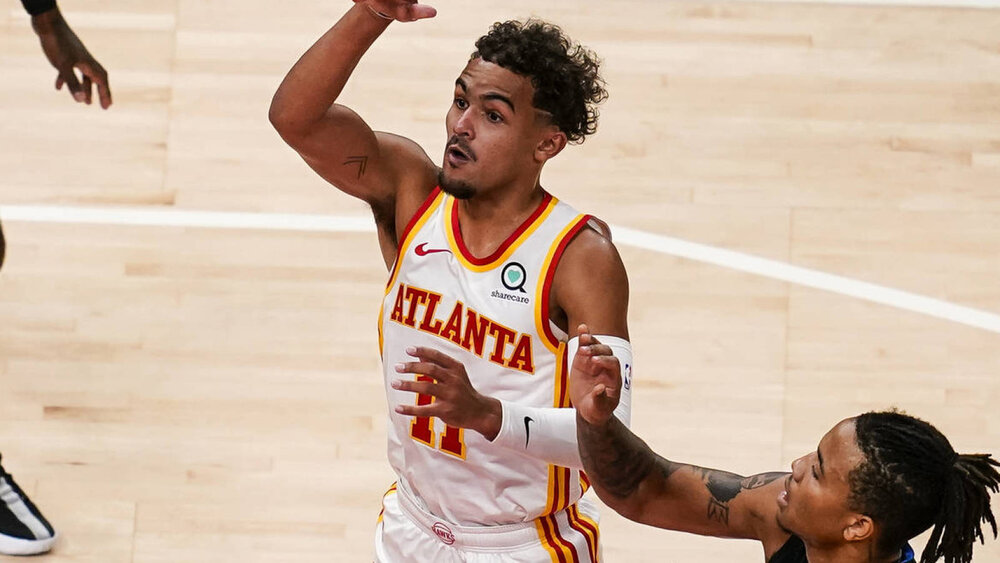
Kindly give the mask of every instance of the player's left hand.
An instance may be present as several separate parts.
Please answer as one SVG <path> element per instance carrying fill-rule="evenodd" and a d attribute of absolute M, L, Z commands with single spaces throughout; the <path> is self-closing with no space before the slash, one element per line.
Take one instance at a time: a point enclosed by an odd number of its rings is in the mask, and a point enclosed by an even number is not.
<path fill-rule="evenodd" d="M 590 424 L 597 425 L 607 422 L 613 414 L 619 403 L 622 383 L 620 362 L 613 355 L 610 347 L 599 342 L 591 333 L 586 325 L 582 324 L 578 327 L 579 347 L 571 365 L 569 392 L 572 403 L 580 415 Z"/>
<path fill-rule="evenodd" d="M 502 420 L 502 406 L 497 399 L 480 394 L 472 385 L 463 364 L 440 351 L 424 347 L 411 347 L 406 349 L 407 354 L 416 357 L 419 361 L 396 364 L 396 373 L 417 375 L 417 380 L 395 380 L 391 385 L 395 389 L 433 397 L 433 402 L 427 405 L 399 405 L 394 409 L 397 413 L 417 417 L 436 417 L 452 427 L 472 429 L 480 433 L 489 440 L 493 440 L 499 431 Z"/>
<path fill-rule="evenodd" d="M 101 107 L 106 110 L 112 103 L 107 73 L 100 63 L 93 57 L 59 12 L 58 7 L 32 18 L 32 25 L 39 38 L 44 54 L 58 73 L 55 84 L 56 89 L 61 89 L 64 84 L 77 102 L 91 104 L 95 85 Z M 82 80 L 77 77 L 76 71 L 80 72 Z"/>

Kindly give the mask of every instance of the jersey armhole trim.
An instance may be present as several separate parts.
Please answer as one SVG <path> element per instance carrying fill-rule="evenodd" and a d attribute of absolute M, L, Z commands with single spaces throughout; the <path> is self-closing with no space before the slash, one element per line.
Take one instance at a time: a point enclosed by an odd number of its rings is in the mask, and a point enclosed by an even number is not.
<path fill-rule="evenodd" d="M 536 316 L 536 330 L 546 347 L 553 353 L 557 353 L 560 342 L 552 332 L 549 321 L 549 308 L 550 294 L 555 272 L 565 250 L 568 245 L 592 217 L 587 214 L 581 214 L 568 224 L 559 235 L 551 247 L 542 268 L 542 283 L 538 284 L 538 294 L 535 301 L 537 305 Z"/>
<path fill-rule="evenodd" d="M 411 241 L 413 234 L 418 231 L 434 209 L 439 204 L 442 194 L 440 187 L 435 187 L 411 218 L 404 230 L 398 244 L 396 260 L 395 260 L 386 285 L 386 292 L 389 291 L 395 279 L 400 264 Z"/>

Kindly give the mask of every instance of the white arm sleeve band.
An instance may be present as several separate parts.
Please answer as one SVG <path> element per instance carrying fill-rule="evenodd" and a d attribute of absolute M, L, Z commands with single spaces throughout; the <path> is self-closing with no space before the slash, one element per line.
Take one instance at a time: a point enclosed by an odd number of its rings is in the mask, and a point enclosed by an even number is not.
<path fill-rule="evenodd" d="M 502 400 L 502 419 L 501 428 L 493 443 L 553 464 L 576 469 L 582 469 L 576 434 L 576 414 L 573 408 L 547 408 L 531 407 Z M 619 404 L 613 414 L 628 427 L 630 423 L 632 373 L 632 350 L 629 342 L 621 338 L 604 335 L 595 335 L 599 342 L 611 346 L 614 356 L 620 361 L 623 382 Z M 568 343 L 567 357 L 571 363 L 578 349 L 578 338 L 573 338 Z"/>

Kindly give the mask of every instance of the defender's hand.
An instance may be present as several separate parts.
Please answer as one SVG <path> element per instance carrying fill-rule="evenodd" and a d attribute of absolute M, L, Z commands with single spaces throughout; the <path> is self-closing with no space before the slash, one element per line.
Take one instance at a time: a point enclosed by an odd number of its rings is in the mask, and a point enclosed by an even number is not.
<path fill-rule="evenodd" d="M 406 348 L 406 353 L 421 361 L 397 364 L 395 368 L 398 373 L 418 375 L 418 380 L 397 380 L 392 382 L 392 388 L 433 397 L 433 402 L 427 405 L 400 405 L 395 408 L 397 413 L 418 417 L 437 417 L 450 426 L 475 430 L 491 441 L 495 438 L 500 429 L 502 418 L 502 406 L 498 400 L 478 393 L 472 385 L 463 365 L 452 357 L 433 349 L 422 347 Z"/>
<path fill-rule="evenodd" d="M 580 325 L 578 329 L 579 337 L 579 349 L 572 362 L 569 387 L 571 402 L 578 412 L 588 423 L 597 425 L 605 423 L 612 416 L 619 401 L 622 382 L 620 363 L 613 355 L 610 347 L 602 344 L 590 333 L 587 325 Z"/>
<path fill-rule="evenodd" d="M 70 93 L 76 101 L 91 104 L 93 93 L 93 85 L 97 86 L 101 107 L 107 109 L 112 103 L 107 73 L 100 63 L 96 61 L 66 22 L 57 8 L 32 17 L 32 26 L 39 38 L 44 54 L 58 73 L 55 85 L 60 90 L 65 83 Z M 83 78 L 79 81 L 75 70 L 79 70 Z"/>
<path fill-rule="evenodd" d="M 372 10 L 400 22 L 410 22 L 422 19 L 434 17 L 437 14 L 436 9 L 430 6 L 419 4 L 417 0 L 354 0 L 355 3 L 365 4 Z"/>

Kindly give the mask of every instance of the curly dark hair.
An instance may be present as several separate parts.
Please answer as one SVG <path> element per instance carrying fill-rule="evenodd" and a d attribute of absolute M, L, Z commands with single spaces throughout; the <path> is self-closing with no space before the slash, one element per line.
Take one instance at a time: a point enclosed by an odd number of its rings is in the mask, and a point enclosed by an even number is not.
<path fill-rule="evenodd" d="M 885 412 L 868 412 L 855 419 L 856 441 L 865 459 L 849 473 L 850 494 L 848 502 L 851 509 L 868 515 L 880 525 L 880 533 L 876 548 L 882 554 L 894 553 L 905 542 L 933 525 L 933 530 L 920 559 L 920 563 L 931 563 L 943 557 L 946 563 L 969 563 L 972 559 L 972 548 L 976 540 L 984 541 L 981 523 L 989 523 L 996 538 L 997 523 L 990 507 L 990 492 L 997 492 L 1000 485 L 999 463 L 987 454 L 957 454 L 943 434 L 927 422 L 894 410 Z"/>
<path fill-rule="evenodd" d="M 582 143 L 585 137 L 596 131 L 599 113 L 596 106 L 608 97 L 604 81 L 599 74 L 599 60 L 592 51 L 571 41 L 558 26 L 536 19 L 495 23 L 487 34 L 479 38 L 475 44 L 476 50 L 469 59 L 478 58 L 496 64 L 517 74 L 530 78 L 535 90 L 533 100 L 534 108 L 550 113 L 552 121 L 567 137 L 570 143 Z"/>

